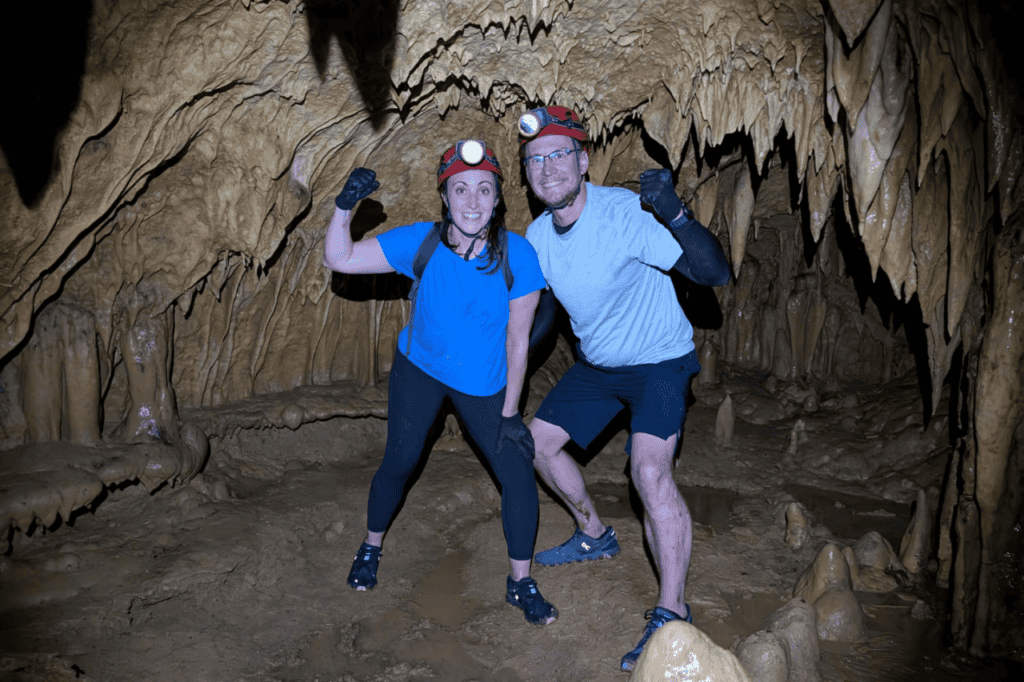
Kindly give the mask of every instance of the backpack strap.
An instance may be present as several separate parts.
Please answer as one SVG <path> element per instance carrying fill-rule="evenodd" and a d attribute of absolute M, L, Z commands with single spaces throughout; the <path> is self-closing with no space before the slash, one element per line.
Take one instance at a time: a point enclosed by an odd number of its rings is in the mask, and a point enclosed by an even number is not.
<path fill-rule="evenodd" d="M 418 282 L 421 278 L 427 263 L 436 249 L 441 240 L 440 226 L 440 222 L 435 222 L 433 226 L 428 232 L 418 249 L 414 258 L 412 269 L 414 274 L 414 282 Z"/>
<path fill-rule="evenodd" d="M 441 223 L 435 222 L 418 248 L 413 261 L 413 279 L 409 294 L 410 306 L 406 355 L 408 356 L 411 351 L 412 327 L 415 313 L 416 299 L 421 278 L 428 262 L 441 240 Z"/>

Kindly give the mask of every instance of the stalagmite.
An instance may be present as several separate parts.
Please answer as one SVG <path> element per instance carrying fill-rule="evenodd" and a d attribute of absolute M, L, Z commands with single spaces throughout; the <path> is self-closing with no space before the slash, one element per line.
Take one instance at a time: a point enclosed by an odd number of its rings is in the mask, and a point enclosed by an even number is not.
<path fill-rule="evenodd" d="M 778 634 L 765 631 L 760 631 L 748 637 L 738 644 L 735 652 L 737 658 L 751 678 L 760 682 L 788 682 L 790 678 L 789 671 L 790 664 L 789 657 L 789 646 L 785 638 Z"/>
<path fill-rule="evenodd" d="M 844 547 L 842 551 L 850 569 L 852 585 L 855 591 L 862 592 L 884 593 L 889 592 L 897 588 L 897 583 L 894 577 L 882 570 L 873 566 L 862 567 L 857 558 L 855 550 L 850 547 Z"/>
<path fill-rule="evenodd" d="M 791 502 L 788 506 L 785 514 L 786 524 L 785 539 L 790 548 L 795 551 L 801 549 L 811 537 L 808 526 L 808 514 L 806 509 L 798 502 Z"/>
<path fill-rule="evenodd" d="M 719 407 L 716 418 L 715 433 L 716 441 L 720 446 L 725 447 L 731 446 L 735 422 L 735 416 L 731 396 L 726 395 Z"/>
<path fill-rule="evenodd" d="M 803 598 L 794 598 L 770 616 L 765 627 L 766 631 L 782 635 L 789 646 L 789 675 L 788 682 L 819 682 L 818 667 L 820 655 L 815 609 Z"/>
<path fill-rule="evenodd" d="M 899 552 L 899 559 L 909 573 L 917 573 L 928 566 L 931 555 L 931 544 L 932 526 L 927 494 L 921 488 L 918 492 L 915 512 L 905 533 L 900 543 Z"/>
<path fill-rule="evenodd" d="M 814 561 L 798 578 L 793 589 L 793 597 L 803 599 L 812 604 L 826 591 L 833 587 L 837 587 L 848 590 L 852 589 L 849 565 L 838 546 L 828 542 L 818 553 Z"/>
<path fill-rule="evenodd" d="M 668 622 L 656 631 L 647 642 L 630 678 L 631 682 L 654 682 L 664 680 L 674 680 L 678 682 L 750 682 L 750 678 L 734 654 L 718 646 L 704 632 L 684 621 L 675 620 Z"/>
<path fill-rule="evenodd" d="M 825 591 L 814 603 L 819 637 L 826 641 L 856 642 L 865 641 L 867 634 L 863 612 L 858 600 L 852 589 L 834 587 Z"/>
<path fill-rule="evenodd" d="M 806 427 L 805 422 L 801 419 L 797 419 L 794 423 L 789 436 L 789 443 L 787 451 L 787 456 L 794 459 L 798 453 L 799 445 L 807 441 L 807 437 L 805 431 Z"/>
<path fill-rule="evenodd" d="M 700 349 L 699 360 L 701 368 L 697 380 L 699 385 L 704 386 L 711 386 L 718 383 L 717 366 L 717 352 L 716 345 L 713 338 L 710 337 L 705 340 Z"/>

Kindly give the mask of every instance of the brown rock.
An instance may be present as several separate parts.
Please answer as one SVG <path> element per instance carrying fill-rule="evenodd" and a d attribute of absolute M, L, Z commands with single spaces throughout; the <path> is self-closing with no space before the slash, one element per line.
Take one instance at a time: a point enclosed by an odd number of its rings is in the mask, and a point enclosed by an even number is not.
<path fill-rule="evenodd" d="M 789 682 L 819 682 L 817 667 L 820 655 L 819 648 L 816 610 L 805 599 L 795 598 L 772 614 L 765 625 L 767 631 L 781 635 L 787 641 L 789 648 Z"/>
<path fill-rule="evenodd" d="M 813 562 L 798 579 L 794 587 L 793 596 L 802 598 L 813 604 L 826 590 L 836 587 L 852 591 L 852 584 L 849 565 L 841 550 L 834 544 L 828 543 L 821 549 Z"/>
<path fill-rule="evenodd" d="M 789 643 L 782 635 L 762 630 L 750 636 L 740 643 L 736 651 L 736 656 L 751 677 L 759 682 L 789 682 Z"/>
<path fill-rule="evenodd" d="M 859 602 L 851 590 L 834 587 L 828 590 L 817 599 L 814 604 L 817 622 L 818 636 L 822 639 L 832 641 L 855 642 L 866 640 L 866 633 L 863 615 Z"/>
<path fill-rule="evenodd" d="M 684 621 L 675 620 L 668 622 L 655 632 L 646 645 L 630 678 L 631 682 L 649 682 L 671 680 L 678 682 L 752 682 L 750 678 L 734 654 L 718 646 L 705 634 L 694 626 Z"/>

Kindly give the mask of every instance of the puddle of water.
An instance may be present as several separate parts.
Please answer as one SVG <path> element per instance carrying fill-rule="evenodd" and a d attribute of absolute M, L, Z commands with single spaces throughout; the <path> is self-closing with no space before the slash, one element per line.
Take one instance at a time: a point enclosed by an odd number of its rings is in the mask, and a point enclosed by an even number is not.
<path fill-rule="evenodd" d="M 739 493 L 727 490 L 705 487 L 689 487 L 681 486 L 680 491 L 689 509 L 694 522 L 713 527 L 718 531 L 726 530 L 733 525 L 729 520 L 733 506 L 740 498 Z M 599 514 L 603 518 L 642 518 L 643 510 L 639 498 L 628 482 L 619 483 L 597 482 L 587 486 Z"/>
<path fill-rule="evenodd" d="M 825 525 L 839 538 L 855 541 L 870 531 L 877 531 L 896 549 L 911 518 L 911 506 L 882 499 L 860 497 L 843 493 L 823 490 L 799 484 L 786 485 L 785 490 L 803 504 L 811 514 L 815 524 Z"/>
<path fill-rule="evenodd" d="M 753 594 L 721 593 L 731 610 L 730 616 L 723 621 L 707 618 L 701 618 L 699 607 L 694 608 L 694 621 L 717 645 L 729 650 L 737 639 L 743 640 L 748 636 L 763 629 L 768 617 L 778 609 L 785 605 L 786 601 L 772 594 Z"/>

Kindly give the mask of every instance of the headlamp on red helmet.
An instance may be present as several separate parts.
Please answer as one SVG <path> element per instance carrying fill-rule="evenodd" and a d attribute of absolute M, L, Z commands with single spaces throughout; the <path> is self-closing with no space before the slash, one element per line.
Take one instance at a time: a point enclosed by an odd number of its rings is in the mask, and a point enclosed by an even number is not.
<path fill-rule="evenodd" d="M 536 138 L 548 135 L 564 135 L 585 143 L 587 139 L 586 131 L 577 114 L 572 110 L 566 107 L 556 106 L 547 106 L 528 111 L 519 117 L 518 128 L 521 146 Z"/>
<path fill-rule="evenodd" d="M 501 180 L 501 169 L 494 152 L 485 145 L 484 141 L 470 139 L 460 141 L 450 148 L 442 155 L 437 174 L 438 186 L 441 187 L 446 179 L 462 171 L 476 169 L 485 170 L 495 173 Z"/>

